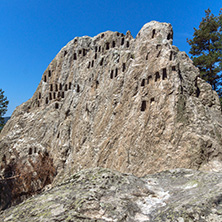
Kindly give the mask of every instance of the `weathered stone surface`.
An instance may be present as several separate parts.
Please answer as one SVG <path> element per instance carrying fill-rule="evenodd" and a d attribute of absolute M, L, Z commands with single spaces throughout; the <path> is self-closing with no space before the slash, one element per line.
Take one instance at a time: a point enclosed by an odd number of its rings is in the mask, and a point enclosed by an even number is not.
<path fill-rule="evenodd" d="M 100 168 L 95 168 L 81 171 L 74 175 L 64 182 L 50 190 L 46 191 L 41 194 L 28 199 L 15 207 L 0 212 L 1 221 L 7 222 L 18 221 L 22 222 L 25 221 L 41 222 L 46 221 L 112 221 L 132 221 L 136 222 L 149 221 L 172 221 L 177 222 L 192 221 L 210 221 L 215 222 L 222 221 L 222 173 L 208 173 L 192 170 L 179 169 L 171 170 L 152 175 L 148 175 L 142 178 L 139 178 L 129 174 L 124 174 L 106 169 Z"/>
<path fill-rule="evenodd" d="M 36 171 L 32 163 L 36 163 L 39 155 L 48 156 L 53 162 L 53 167 L 58 171 L 53 184 L 60 182 L 67 176 L 84 168 L 101 166 L 140 176 L 150 173 L 178 167 L 211 170 L 222 170 L 221 160 L 222 156 L 221 148 L 222 122 L 220 106 L 218 97 L 208 84 L 199 78 L 199 72 L 185 52 L 180 52 L 177 47 L 172 45 L 173 32 L 170 24 L 153 21 L 144 25 L 134 40 L 129 31 L 125 35 L 117 32 L 107 31 L 92 38 L 87 36 L 77 37 L 61 49 L 44 73 L 41 81 L 32 98 L 16 109 L 0 135 L 0 159 L 2 163 L 1 171 L 2 177 L 13 176 L 18 171 L 14 170 L 6 175 L 5 168 L 13 161 L 20 163 L 23 169 L 29 172 Z M 39 189 L 52 180 L 45 177 L 44 181 L 38 180 L 32 187 Z M 52 169 L 50 179 L 54 173 Z M 23 192 L 28 192 L 26 187 Z"/>

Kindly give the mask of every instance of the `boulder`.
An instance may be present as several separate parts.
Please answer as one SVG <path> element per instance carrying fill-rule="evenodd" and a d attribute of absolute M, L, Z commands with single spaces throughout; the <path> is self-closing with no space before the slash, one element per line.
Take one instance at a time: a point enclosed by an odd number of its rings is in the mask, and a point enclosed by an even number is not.
<path fill-rule="evenodd" d="M 30 221 L 34 222 L 65 221 L 73 222 L 88 221 L 101 221 L 152 222 L 178 222 L 193 221 L 191 222 L 208 221 L 215 222 L 222 221 L 222 173 L 210 173 L 184 169 L 174 169 L 151 175 L 147 175 L 141 178 L 128 174 L 124 174 L 104 168 L 96 168 L 81 171 L 73 175 L 65 181 L 53 188 L 45 191 L 39 195 L 31 197 L 22 203 L 16 206 L 0 212 L 1 222 L 7 222 L 16 221 L 23 222 Z"/>

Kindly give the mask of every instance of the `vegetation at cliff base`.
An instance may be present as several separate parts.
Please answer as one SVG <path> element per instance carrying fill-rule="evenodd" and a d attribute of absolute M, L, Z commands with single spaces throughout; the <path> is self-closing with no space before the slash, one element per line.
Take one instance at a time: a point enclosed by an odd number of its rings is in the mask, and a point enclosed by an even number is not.
<path fill-rule="evenodd" d="M 4 96 L 4 92 L 1 88 L 0 91 L 0 133 L 4 125 L 4 119 L 3 117 L 7 110 L 8 105 L 9 101 L 8 101 L 6 96 Z"/>
<path fill-rule="evenodd" d="M 205 11 L 205 16 L 201 21 L 198 29 L 194 28 L 193 39 L 187 39 L 187 41 L 191 47 L 189 53 L 192 55 L 191 58 L 196 66 L 200 69 L 200 77 L 207 81 L 218 94 L 222 102 L 222 86 L 221 88 L 222 82 L 222 8 L 220 11 L 218 16 L 215 16 L 212 14 L 210 9 Z"/>

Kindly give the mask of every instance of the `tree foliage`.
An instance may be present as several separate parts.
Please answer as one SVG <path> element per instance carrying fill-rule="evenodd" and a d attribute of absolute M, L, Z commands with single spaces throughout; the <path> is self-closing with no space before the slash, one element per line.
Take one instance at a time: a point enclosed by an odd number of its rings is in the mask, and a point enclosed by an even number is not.
<path fill-rule="evenodd" d="M 6 113 L 9 101 L 8 102 L 7 97 L 4 96 L 4 92 L 1 88 L 0 91 L 0 132 L 4 125 L 4 120 L 3 115 Z"/>
<path fill-rule="evenodd" d="M 191 47 L 189 53 L 192 55 L 191 58 L 196 66 L 200 69 L 200 77 L 202 78 L 212 85 L 213 90 L 216 90 L 221 99 L 222 95 L 222 90 L 221 86 L 222 82 L 222 10 L 220 10 L 219 15 L 215 16 L 212 14 L 210 9 L 205 11 L 205 16 L 200 23 L 199 29 L 194 28 L 193 39 L 187 40 L 187 41 Z"/>

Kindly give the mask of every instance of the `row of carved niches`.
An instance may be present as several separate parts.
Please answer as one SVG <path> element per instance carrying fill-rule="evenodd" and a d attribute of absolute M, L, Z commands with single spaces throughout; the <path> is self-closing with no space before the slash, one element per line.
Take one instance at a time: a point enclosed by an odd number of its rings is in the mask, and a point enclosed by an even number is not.
<path fill-rule="evenodd" d="M 155 72 L 155 74 L 154 75 L 150 75 L 146 78 L 143 78 L 141 82 L 141 87 L 145 87 L 147 85 L 151 84 L 151 83 L 160 81 L 162 78 L 162 80 L 166 80 L 167 78 L 167 68 L 164 68 L 159 71 Z M 141 104 L 141 108 L 140 109 L 142 112 L 146 110 L 147 106 L 147 102 L 149 101 L 143 100 Z M 172 66 L 170 67 L 171 71 L 176 71 L 176 66 Z M 155 99 L 153 96 L 150 100 L 150 104 L 154 102 L 155 100 Z"/>
<path fill-rule="evenodd" d="M 59 84 L 50 84 L 50 90 L 47 94 L 44 100 L 44 103 L 42 100 L 42 94 L 40 91 L 38 94 L 37 106 L 40 107 L 41 104 L 50 104 L 48 103 L 52 100 L 59 100 L 65 98 L 65 91 L 71 90 L 74 86 L 74 90 L 78 93 L 80 92 L 80 88 L 79 84 L 75 84 L 72 88 L 72 84 L 70 81 L 69 84 L 65 84 L 63 88 L 62 84 L 61 83 Z M 64 91 L 63 89 L 64 88 Z"/>

